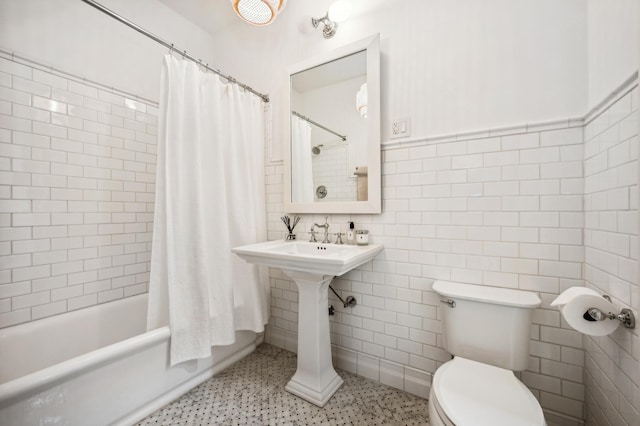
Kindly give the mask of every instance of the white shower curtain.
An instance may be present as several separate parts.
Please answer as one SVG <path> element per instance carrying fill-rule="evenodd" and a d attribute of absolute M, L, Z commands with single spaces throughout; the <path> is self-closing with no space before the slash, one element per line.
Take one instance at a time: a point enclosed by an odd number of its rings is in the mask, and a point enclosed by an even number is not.
<path fill-rule="evenodd" d="M 266 227 L 264 181 L 264 119 L 262 102 L 257 96 L 244 92 L 236 85 L 223 83 L 217 75 L 202 72 L 194 63 L 166 55 L 163 66 L 158 135 L 158 159 L 147 329 L 169 325 L 171 330 L 171 365 L 211 355 L 211 345 L 229 345 L 235 341 L 235 330 L 263 331 L 268 318 L 268 287 L 266 270 L 244 262 L 230 252 L 232 247 L 266 240 Z"/>
<path fill-rule="evenodd" d="M 311 126 L 308 122 L 292 114 L 291 119 L 291 146 L 292 202 L 312 202 L 314 199 L 314 190 L 312 168 Z"/>

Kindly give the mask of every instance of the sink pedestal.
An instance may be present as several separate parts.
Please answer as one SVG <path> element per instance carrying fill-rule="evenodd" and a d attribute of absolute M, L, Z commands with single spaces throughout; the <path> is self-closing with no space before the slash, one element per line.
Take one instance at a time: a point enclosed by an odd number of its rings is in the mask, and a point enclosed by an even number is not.
<path fill-rule="evenodd" d="M 333 276 L 321 274 L 287 270 L 282 271 L 297 284 L 299 296 L 298 319 L 298 339 L 297 368 L 296 372 L 284 389 L 318 406 L 323 407 L 343 383 L 342 379 L 333 368 L 330 343 L 328 308 L 328 288 Z"/>
<path fill-rule="evenodd" d="M 333 369 L 331 353 L 328 311 L 328 289 L 331 279 L 335 276 L 340 276 L 371 260 L 384 249 L 381 244 L 371 244 L 367 246 L 326 244 L 295 241 L 270 241 L 233 248 L 232 251 L 249 263 L 262 264 L 280 269 L 297 284 L 299 295 L 297 371 L 285 387 L 287 391 L 321 407 L 325 404 L 344 382 Z"/>

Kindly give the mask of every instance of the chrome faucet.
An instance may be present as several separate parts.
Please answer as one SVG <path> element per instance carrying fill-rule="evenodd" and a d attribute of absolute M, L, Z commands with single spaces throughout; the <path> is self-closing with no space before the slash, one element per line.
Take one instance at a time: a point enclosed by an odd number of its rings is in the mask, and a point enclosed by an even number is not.
<path fill-rule="evenodd" d="M 328 228 L 329 230 L 329 225 L 327 221 L 328 217 L 329 216 L 325 216 L 325 222 L 322 226 L 316 223 L 313 224 L 311 228 L 312 236 L 313 240 L 315 240 L 315 232 L 314 230 L 316 227 L 325 229 L 324 230 L 324 237 L 322 242 L 323 244 L 330 243 L 329 238 L 329 233 Z"/>

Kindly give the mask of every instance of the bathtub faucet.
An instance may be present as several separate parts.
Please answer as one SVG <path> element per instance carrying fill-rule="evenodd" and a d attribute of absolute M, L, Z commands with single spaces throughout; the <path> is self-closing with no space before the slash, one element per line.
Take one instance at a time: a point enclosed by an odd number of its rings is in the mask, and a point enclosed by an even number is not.
<path fill-rule="evenodd" d="M 324 230 L 324 237 L 322 242 L 323 244 L 330 243 L 329 238 L 329 231 L 328 233 L 329 225 L 327 221 L 328 217 L 329 216 L 325 216 L 325 223 L 322 225 L 315 223 L 311 226 L 312 233 L 316 227 L 325 229 Z"/>

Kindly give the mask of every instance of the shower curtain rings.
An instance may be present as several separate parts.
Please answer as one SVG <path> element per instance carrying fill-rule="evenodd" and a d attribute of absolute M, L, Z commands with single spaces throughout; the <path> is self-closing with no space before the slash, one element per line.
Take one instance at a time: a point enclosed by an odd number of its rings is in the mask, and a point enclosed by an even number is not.
<path fill-rule="evenodd" d="M 172 42 L 171 45 L 169 48 L 169 55 L 172 56 L 172 53 L 174 49 L 174 45 Z"/>

